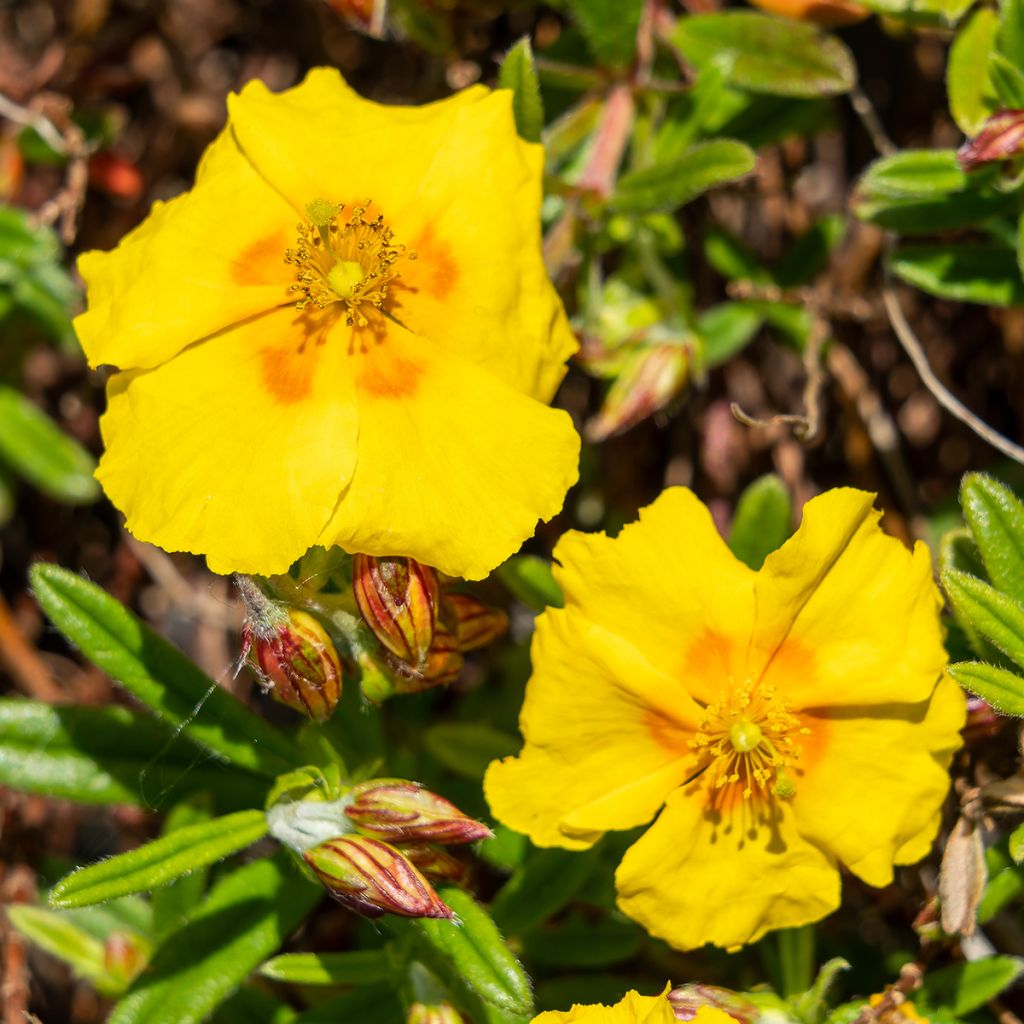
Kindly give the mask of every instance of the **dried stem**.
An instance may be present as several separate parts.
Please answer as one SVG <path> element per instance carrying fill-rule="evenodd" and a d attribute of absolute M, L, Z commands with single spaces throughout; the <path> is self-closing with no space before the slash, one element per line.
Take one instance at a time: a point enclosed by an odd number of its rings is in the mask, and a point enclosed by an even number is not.
<path fill-rule="evenodd" d="M 872 103 L 859 84 L 855 84 L 849 94 L 851 106 L 857 115 L 876 149 L 880 155 L 887 156 L 897 152 L 898 148 L 889 137 Z"/>

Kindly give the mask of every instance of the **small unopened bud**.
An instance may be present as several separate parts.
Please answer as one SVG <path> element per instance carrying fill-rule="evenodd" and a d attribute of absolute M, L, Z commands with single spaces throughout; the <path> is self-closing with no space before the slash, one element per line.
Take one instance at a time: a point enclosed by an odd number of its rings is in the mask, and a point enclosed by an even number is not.
<path fill-rule="evenodd" d="M 450 919 L 453 915 L 421 873 L 399 850 L 388 844 L 368 837 L 346 835 L 337 837 L 306 850 L 303 855 L 306 862 L 335 899 L 348 908 L 369 917 L 390 913 L 405 917 Z"/>
<path fill-rule="evenodd" d="M 445 602 L 454 622 L 456 640 L 460 653 L 478 649 L 487 645 L 499 637 L 507 630 L 509 622 L 508 616 L 503 610 L 486 605 L 471 596 L 456 593 L 447 595 Z"/>
<path fill-rule="evenodd" d="M 464 664 L 455 635 L 443 622 L 438 622 L 435 632 L 434 641 L 421 669 L 417 670 L 405 665 L 399 667 L 398 692 L 410 693 L 437 686 L 449 684 L 457 678 Z"/>
<path fill-rule="evenodd" d="M 425 1004 L 417 1001 L 410 1006 L 407 1017 L 407 1024 L 464 1024 L 462 1017 L 454 1007 L 447 1003 L 435 1004 Z"/>
<path fill-rule="evenodd" d="M 751 1024 L 760 1016 L 760 1012 L 754 1004 L 742 996 L 730 990 L 710 985 L 698 984 L 689 984 L 672 989 L 667 996 L 677 1020 L 688 1021 L 694 1020 L 703 1007 L 723 1012 L 741 1024 Z"/>
<path fill-rule="evenodd" d="M 243 628 L 243 651 L 276 700 L 318 721 L 324 721 L 332 714 L 340 696 L 342 676 L 341 664 L 332 640 L 321 624 L 312 615 L 268 599 L 251 580 L 239 576 L 239 585 L 247 610 L 247 620 Z"/>
<path fill-rule="evenodd" d="M 149 956 L 149 945 L 138 936 L 130 932 L 115 930 L 107 936 L 104 946 L 104 965 L 107 972 L 118 984 L 126 986 L 138 975 L 147 964 Z"/>
<path fill-rule="evenodd" d="M 977 134 L 961 146 L 957 153 L 957 158 L 962 168 L 967 172 L 991 162 L 1007 159 L 1016 155 L 1024 148 L 1024 110 L 1012 109 L 1000 111 L 992 115 L 986 120 Z"/>
<path fill-rule="evenodd" d="M 585 433 L 588 439 L 596 442 L 621 433 L 667 406 L 682 390 L 687 380 L 690 357 L 689 347 L 680 344 L 661 343 L 641 346 L 630 354 L 610 387 L 600 411 L 586 426 Z"/>
<path fill-rule="evenodd" d="M 444 881 L 460 885 L 466 883 L 468 872 L 466 864 L 442 847 L 423 843 L 425 844 L 403 844 L 402 853 L 427 877 L 436 881 Z"/>
<path fill-rule="evenodd" d="M 396 779 L 376 779 L 354 786 L 345 812 L 362 834 L 391 842 L 429 842 L 445 844 L 467 843 L 491 837 L 490 828 L 462 813 L 455 805 L 415 783 Z"/>
<path fill-rule="evenodd" d="M 422 668 L 434 639 L 439 607 L 439 583 L 434 570 L 410 558 L 398 557 L 379 558 L 357 553 L 353 561 L 353 589 L 357 604 L 364 619 L 382 645 L 401 661 L 417 669 Z"/>

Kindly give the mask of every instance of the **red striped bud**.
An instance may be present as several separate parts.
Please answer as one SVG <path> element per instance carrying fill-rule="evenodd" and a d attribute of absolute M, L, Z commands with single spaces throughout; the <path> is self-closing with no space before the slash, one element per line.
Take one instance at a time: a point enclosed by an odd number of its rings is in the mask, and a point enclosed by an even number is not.
<path fill-rule="evenodd" d="M 459 885 L 463 884 L 467 881 L 468 870 L 466 864 L 443 847 L 427 844 L 403 844 L 402 852 L 425 876 L 436 881 L 444 881 Z"/>
<path fill-rule="evenodd" d="M 396 779 L 376 779 L 355 786 L 350 794 L 351 801 L 344 811 L 361 833 L 390 842 L 422 842 L 448 844 L 468 843 L 490 837 L 492 833 L 488 827 L 462 813 L 455 805 L 415 783 Z"/>
<path fill-rule="evenodd" d="M 667 994 L 676 1020 L 687 1021 L 693 1020 L 701 1007 L 710 1007 L 724 1012 L 741 1024 L 750 1024 L 759 1018 L 760 1012 L 755 1005 L 743 996 L 730 990 L 711 985 L 697 984 L 687 984 L 673 989 Z"/>
<path fill-rule="evenodd" d="M 971 171 L 991 162 L 1007 159 L 1016 155 L 1024 148 L 1024 110 L 1013 109 L 1000 111 L 992 115 L 986 120 L 977 134 L 961 146 L 957 153 L 958 162 L 965 171 Z"/>
<path fill-rule="evenodd" d="M 399 669 L 400 678 L 397 692 L 410 693 L 453 682 L 458 676 L 464 663 L 455 634 L 449 630 L 443 622 L 438 622 L 435 632 L 434 641 L 421 668 L 417 669 L 402 664 Z"/>
<path fill-rule="evenodd" d="M 268 599 L 251 580 L 239 577 L 239 587 L 246 605 L 248 617 L 243 630 L 243 652 L 276 700 L 318 721 L 326 720 L 333 712 L 340 696 L 342 677 L 341 664 L 332 640 L 321 624 L 309 614 Z"/>
<path fill-rule="evenodd" d="M 416 669 L 422 668 L 434 639 L 438 615 L 440 588 L 435 570 L 410 558 L 398 557 L 380 558 L 356 553 L 353 562 L 353 589 L 357 604 L 364 619 L 382 645 L 397 658 Z"/>
<path fill-rule="evenodd" d="M 452 919 L 453 913 L 440 899 L 428 881 L 400 851 L 388 844 L 368 837 L 345 835 L 327 841 L 305 851 L 303 857 L 333 897 L 345 907 L 369 917 L 374 917 L 389 913 L 407 917 Z"/>
<path fill-rule="evenodd" d="M 508 616 L 503 610 L 486 605 L 472 597 L 462 594 L 454 593 L 448 595 L 445 602 L 454 620 L 456 641 L 460 652 L 466 652 L 484 647 L 499 637 L 507 630 L 509 622 Z"/>

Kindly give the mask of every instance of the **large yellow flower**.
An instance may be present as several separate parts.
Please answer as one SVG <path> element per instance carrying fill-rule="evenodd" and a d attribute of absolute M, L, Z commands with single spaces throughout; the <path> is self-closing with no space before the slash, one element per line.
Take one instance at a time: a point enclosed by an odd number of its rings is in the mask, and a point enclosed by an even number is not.
<path fill-rule="evenodd" d="M 106 449 L 98 475 L 134 535 L 170 549 L 204 553 L 215 571 L 280 572 L 315 542 L 378 555 L 408 555 L 455 575 L 479 578 L 514 551 L 542 519 L 556 514 L 577 472 L 578 439 L 567 415 L 547 407 L 576 343 L 541 262 L 539 226 L 542 149 L 517 137 L 509 92 L 476 87 L 422 108 L 386 107 L 359 98 L 333 69 L 317 69 L 294 89 L 275 96 L 257 81 L 229 98 L 229 124 L 204 156 L 192 191 L 162 204 L 111 253 L 87 252 L 78 265 L 88 287 L 88 310 L 74 322 L 90 363 L 117 366 L 102 427 Z"/>
<path fill-rule="evenodd" d="M 642 996 L 631 990 L 619 1003 L 611 1007 L 602 1004 L 584 1005 L 575 1005 L 568 1011 L 547 1011 L 535 1017 L 530 1024 L 675 1024 L 676 1019 L 666 996 L 667 991 L 657 996 Z M 693 1019 L 698 1024 L 736 1024 L 729 1015 L 715 1008 L 701 1007 Z"/>
<path fill-rule="evenodd" d="M 924 857 L 934 837 L 966 708 L 962 692 L 943 672 L 946 659 L 928 551 L 919 543 L 912 552 L 880 530 L 870 494 L 850 489 L 833 490 L 807 503 L 799 531 L 755 573 L 735 559 L 716 532 L 706 508 L 686 489 L 670 489 L 616 538 L 568 533 L 555 550 L 567 604 L 540 616 L 532 651 L 534 669 L 520 720 L 526 746 L 520 756 L 492 764 L 484 782 L 495 817 L 544 846 L 588 848 L 607 830 L 637 828 L 663 808 L 654 825 L 629 849 L 615 876 L 620 907 L 651 932 L 684 949 L 710 942 L 729 948 L 753 941 L 770 929 L 799 925 L 829 914 L 840 902 L 840 863 L 872 886 L 890 883 L 894 866 Z"/>

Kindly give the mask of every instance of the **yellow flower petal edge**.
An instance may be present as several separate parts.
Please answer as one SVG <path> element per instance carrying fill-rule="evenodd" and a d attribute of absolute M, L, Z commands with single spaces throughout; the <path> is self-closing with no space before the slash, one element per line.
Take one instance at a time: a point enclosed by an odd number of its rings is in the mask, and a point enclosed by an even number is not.
<path fill-rule="evenodd" d="M 407 555 L 457 577 L 482 578 L 558 510 L 577 475 L 579 439 L 567 414 L 547 408 L 576 343 L 543 265 L 540 240 L 542 149 L 517 137 L 509 92 L 478 87 L 421 108 L 388 107 L 360 98 L 332 69 L 314 69 L 301 84 L 276 96 L 256 82 L 229 99 L 229 124 L 203 157 L 193 189 L 161 205 L 112 252 L 88 252 L 79 259 L 89 307 L 74 323 L 92 365 L 113 364 L 99 478 L 135 536 L 170 549 L 204 554 L 215 572 L 279 573 L 315 542 L 378 555 Z"/>
<path fill-rule="evenodd" d="M 532 648 L 533 666 L 520 721 L 525 743 L 521 755 L 492 763 L 485 777 L 485 794 L 496 818 L 542 845 L 579 849 L 593 844 L 606 830 L 632 828 L 657 819 L 625 855 L 615 877 L 620 907 L 652 933 L 685 950 L 709 943 L 734 949 L 776 928 L 797 926 L 819 919 L 839 906 L 841 866 L 877 887 L 892 881 L 894 865 L 921 859 L 931 846 L 949 787 L 948 766 L 961 741 L 966 698 L 945 672 L 938 597 L 927 551 L 920 543 L 911 551 L 882 532 L 871 494 L 846 488 L 825 493 L 807 503 L 799 531 L 755 573 L 732 557 L 699 500 L 686 489 L 668 489 L 615 539 L 571 533 L 555 548 L 566 607 L 541 614 Z"/>
<path fill-rule="evenodd" d="M 667 997 L 668 987 L 658 996 L 643 996 L 634 991 L 628 992 L 620 1002 L 611 1007 L 601 1004 L 575 1005 L 568 1011 L 547 1011 L 533 1018 L 532 1024 L 674 1024 L 676 1018 Z M 693 1019 L 701 1024 L 734 1024 L 732 1018 L 723 1011 L 710 1007 L 700 1007 Z"/>

